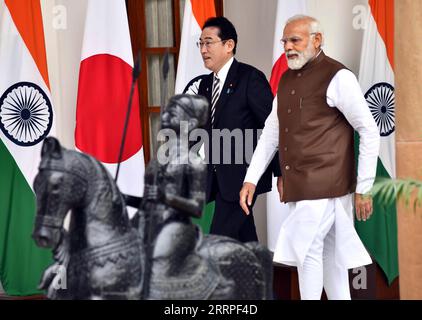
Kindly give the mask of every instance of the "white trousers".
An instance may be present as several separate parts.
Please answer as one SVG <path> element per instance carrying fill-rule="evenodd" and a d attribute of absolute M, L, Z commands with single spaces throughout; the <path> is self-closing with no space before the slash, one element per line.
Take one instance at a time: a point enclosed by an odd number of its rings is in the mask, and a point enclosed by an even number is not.
<path fill-rule="evenodd" d="M 321 296 L 324 287 L 328 300 L 351 300 L 349 284 L 348 270 L 336 264 L 335 253 L 335 207 L 333 201 L 329 201 L 327 205 L 322 218 L 316 235 L 306 255 L 302 265 L 297 266 L 298 271 L 300 292 L 302 300 L 319 300 Z"/>

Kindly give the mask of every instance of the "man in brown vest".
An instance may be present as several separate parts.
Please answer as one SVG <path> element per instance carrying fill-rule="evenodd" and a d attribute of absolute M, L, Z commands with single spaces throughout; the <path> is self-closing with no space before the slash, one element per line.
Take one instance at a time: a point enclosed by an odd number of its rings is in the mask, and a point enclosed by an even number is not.
<path fill-rule="evenodd" d="M 353 198 L 357 219 L 366 221 L 372 213 L 372 199 L 369 193 L 375 179 L 379 142 L 378 130 L 355 76 L 342 64 L 326 56 L 321 48 L 323 37 L 319 22 L 314 18 L 306 16 L 294 16 L 287 21 L 282 38 L 289 68 L 283 75 L 279 84 L 277 102 L 278 106 L 269 116 L 246 175 L 240 195 L 240 203 L 245 213 L 249 214 L 248 207 L 260 176 L 278 149 L 282 176 L 277 180 L 280 200 L 288 203 L 290 213 L 282 225 L 274 254 L 274 261 L 285 264 L 296 266 L 298 270 L 301 299 L 320 299 L 323 287 L 329 299 L 350 299 L 348 269 L 370 264 L 371 260 L 356 232 L 353 223 Z M 354 145 L 354 129 L 358 132 L 360 139 L 358 171 L 355 168 Z"/>

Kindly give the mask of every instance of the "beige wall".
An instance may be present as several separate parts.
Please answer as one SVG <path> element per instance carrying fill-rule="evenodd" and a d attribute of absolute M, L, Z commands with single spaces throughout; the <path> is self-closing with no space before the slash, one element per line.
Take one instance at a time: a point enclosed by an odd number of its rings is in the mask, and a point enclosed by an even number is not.
<path fill-rule="evenodd" d="M 397 132 L 396 136 L 397 174 L 399 178 L 412 178 L 422 180 L 422 93 L 420 86 L 422 79 L 422 33 L 422 1 L 406 0 L 395 1 L 396 6 L 395 11 L 395 65 L 396 87 L 396 116 Z M 400 287 L 400 295 L 402 299 L 422 299 L 422 208 L 420 207 L 414 212 L 412 208 L 406 207 L 401 203 L 398 207 L 398 233 L 399 255 Z"/>
<path fill-rule="evenodd" d="M 275 17 L 277 0 L 267 0 L 263 1 L 251 0 L 226 0 L 224 3 L 224 14 L 228 19 L 232 21 L 236 28 L 238 35 L 238 47 L 236 57 L 239 60 L 255 66 L 266 74 L 269 79 L 272 66 L 272 53 L 274 34 Z"/>

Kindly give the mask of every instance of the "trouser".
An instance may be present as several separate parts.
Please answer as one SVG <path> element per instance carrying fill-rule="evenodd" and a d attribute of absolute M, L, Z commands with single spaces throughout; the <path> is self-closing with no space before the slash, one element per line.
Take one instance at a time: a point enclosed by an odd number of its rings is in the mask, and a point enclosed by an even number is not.
<path fill-rule="evenodd" d="M 298 266 L 298 271 L 300 292 L 302 300 L 316 300 L 321 298 L 322 291 L 324 287 L 328 300 L 351 300 L 348 275 L 348 270 L 337 265 L 335 261 L 335 210 L 333 202 L 329 201 L 326 208 L 317 233 L 305 257 L 303 264 Z"/>
<path fill-rule="evenodd" d="M 213 220 L 211 225 L 210 232 L 212 234 L 227 236 L 243 242 L 258 241 L 252 208 L 256 200 L 256 196 L 254 196 L 250 210 L 250 214 L 246 215 L 240 206 L 239 201 L 227 201 L 223 199 L 220 192 L 217 192 L 215 200 L 215 210 Z"/>

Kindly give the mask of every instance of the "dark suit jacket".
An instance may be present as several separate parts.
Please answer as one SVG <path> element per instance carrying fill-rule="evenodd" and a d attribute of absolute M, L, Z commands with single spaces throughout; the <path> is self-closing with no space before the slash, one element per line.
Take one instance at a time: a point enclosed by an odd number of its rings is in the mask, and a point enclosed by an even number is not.
<path fill-rule="evenodd" d="M 214 200 L 211 190 L 212 186 L 212 176 L 214 168 L 217 179 L 218 187 L 224 200 L 229 201 L 239 201 L 239 195 L 248 166 L 245 151 L 246 139 L 245 135 L 246 129 L 253 129 L 253 151 L 257 142 L 257 129 L 262 129 L 266 119 L 272 108 L 273 97 L 270 86 L 264 74 L 257 69 L 249 65 L 241 63 L 234 59 L 216 105 L 214 127 L 216 129 L 227 129 L 232 132 L 236 129 L 238 135 L 241 131 L 244 147 L 237 155 L 239 164 L 235 164 L 236 156 L 234 139 L 232 137 L 230 146 L 226 143 L 223 148 L 223 139 L 212 139 L 210 118 L 206 126 L 210 139 L 210 145 L 208 157 L 209 161 L 207 177 L 207 202 Z M 257 186 L 256 194 L 267 192 L 271 190 L 272 180 L 272 171 L 276 176 L 280 175 L 277 153 L 272 162 L 261 178 Z M 211 104 L 213 72 L 202 79 L 199 87 L 198 94 L 205 96 Z M 212 165 L 213 158 L 218 155 L 214 144 L 220 140 L 220 151 L 219 164 Z M 230 157 L 231 164 L 223 164 L 224 153 Z"/>

